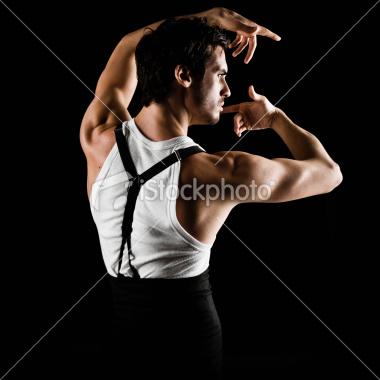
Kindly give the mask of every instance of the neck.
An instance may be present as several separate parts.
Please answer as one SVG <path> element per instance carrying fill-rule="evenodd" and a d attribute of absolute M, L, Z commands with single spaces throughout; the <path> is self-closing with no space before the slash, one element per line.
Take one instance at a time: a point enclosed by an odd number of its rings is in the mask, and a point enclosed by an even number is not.
<path fill-rule="evenodd" d="M 153 141 L 167 140 L 179 136 L 186 136 L 188 132 L 189 120 L 187 113 L 182 110 L 178 110 L 171 102 L 159 103 L 161 104 L 153 103 L 147 107 L 143 107 L 135 119 L 135 123 L 146 137 Z"/>

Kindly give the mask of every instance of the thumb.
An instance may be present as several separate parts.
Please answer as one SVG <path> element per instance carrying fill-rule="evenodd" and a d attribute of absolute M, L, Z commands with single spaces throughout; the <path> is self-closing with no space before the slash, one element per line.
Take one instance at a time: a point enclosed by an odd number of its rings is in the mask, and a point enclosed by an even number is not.
<path fill-rule="evenodd" d="M 248 93 L 251 99 L 253 100 L 257 100 L 259 99 L 259 95 L 255 92 L 253 85 L 250 85 L 248 91 Z"/>

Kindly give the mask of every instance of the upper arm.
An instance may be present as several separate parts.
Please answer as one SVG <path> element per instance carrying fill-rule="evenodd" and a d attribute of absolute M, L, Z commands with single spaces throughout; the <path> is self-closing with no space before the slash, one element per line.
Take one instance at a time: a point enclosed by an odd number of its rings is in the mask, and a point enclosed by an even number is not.
<path fill-rule="evenodd" d="M 268 159 L 264 157 L 243 152 L 230 152 L 231 157 L 225 171 L 226 177 L 226 183 L 230 183 L 233 187 L 235 191 L 235 197 L 234 202 L 238 203 L 251 202 L 281 202 L 293 200 L 324 193 L 329 192 L 339 184 L 341 180 L 341 174 L 338 166 L 331 166 L 316 159 L 304 160 L 299 160 L 282 158 Z"/>
<path fill-rule="evenodd" d="M 115 141 L 114 134 L 114 129 L 124 121 L 130 119 L 131 117 L 128 112 L 123 106 L 121 101 L 122 93 L 118 88 L 112 88 L 102 96 L 95 97 L 92 101 L 87 109 L 82 121 L 80 131 L 80 140 L 82 148 L 87 156 L 90 154 L 96 156 L 98 156 L 101 161 L 103 156 L 107 154 Z M 101 153 L 104 149 L 104 154 Z"/>
<path fill-rule="evenodd" d="M 114 127 L 131 118 L 128 108 L 135 91 L 137 82 L 136 70 L 133 49 L 130 47 L 134 45 L 125 37 L 119 43 L 112 54 L 98 81 L 94 97 L 86 111 L 81 124 L 81 142 L 82 146 L 85 150 L 93 146 L 99 138 L 108 138 L 109 134 L 112 138 Z"/>

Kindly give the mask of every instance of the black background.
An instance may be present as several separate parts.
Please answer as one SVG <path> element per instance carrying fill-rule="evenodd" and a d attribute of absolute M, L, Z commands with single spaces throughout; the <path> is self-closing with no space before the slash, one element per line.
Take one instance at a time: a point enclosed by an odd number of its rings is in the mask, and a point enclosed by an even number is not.
<path fill-rule="evenodd" d="M 228 57 L 229 71 L 228 79 L 232 92 L 229 104 L 246 100 L 249 83 L 275 103 L 347 32 L 375 2 L 366 0 L 349 4 L 342 1 L 294 2 L 202 1 L 173 5 L 109 1 L 96 4 L 90 1 L 20 2 L 7 0 L 7 4 L 36 35 L 71 69 L 72 74 L 4 5 L 0 3 L 1 47 L 1 158 L 2 162 L 1 313 L 1 376 L 41 339 L 45 336 L 7 375 L 7 379 L 101 378 L 102 359 L 101 342 L 108 328 L 109 289 L 105 280 L 92 287 L 106 273 L 86 196 L 85 160 L 79 145 L 79 126 L 99 76 L 118 41 L 127 33 L 165 17 L 201 11 L 216 5 L 226 6 L 271 29 L 283 37 L 279 43 L 259 37 L 259 45 L 252 62 L 244 66 L 242 55 L 235 59 Z M 321 320 L 373 371 L 379 376 L 379 294 L 377 220 L 379 85 L 379 6 L 377 6 L 277 104 L 298 124 L 315 134 L 342 168 L 344 182 L 331 193 L 294 202 L 272 205 L 248 204 L 235 208 L 225 224 L 255 253 L 256 257 L 225 228 L 221 229 L 212 250 L 211 277 L 215 300 L 224 329 L 227 373 L 233 379 L 315 379 L 375 379 L 374 375 L 323 325 Z M 227 150 L 238 140 L 232 131 L 232 116 L 226 115 L 216 127 L 191 127 L 189 135 L 209 151 Z M 289 154 L 277 136 L 269 131 L 259 131 L 244 138 L 235 149 L 275 157 Z M 287 284 L 288 290 L 271 272 Z M 139 106 L 134 102 L 132 112 Z"/>

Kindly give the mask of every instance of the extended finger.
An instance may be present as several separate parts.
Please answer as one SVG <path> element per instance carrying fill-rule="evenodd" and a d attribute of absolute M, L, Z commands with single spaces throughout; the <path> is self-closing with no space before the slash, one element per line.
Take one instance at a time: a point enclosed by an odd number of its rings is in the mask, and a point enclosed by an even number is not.
<path fill-rule="evenodd" d="M 230 42 L 229 48 L 233 48 L 237 46 L 242 40 L 243 36 L 238 34 L 237 34 L 235 39 L 231 44 Z"/>
<path fill-rule="evenodd" d="M 255 36 L 251 37 L 253 38 L 249 38 L 249 45 L 248 50 L 244 61 L 247 65 L 249 63 L 252 58 L 257 45 L 257 37 Z"/>
<path fill-rule="evenodd" d="M 258 25 L 257 33 L 255 34 L 267 37 L 272 39 L 276 41 L 280 41 L 281 39 L 281 37 L 268 29 L 268 28 Z"/>
<path fill-rule="evenodd" d="M 223 109 L 222 113 L 229 113 L 238 112 L 240 107 L 240 105 L 238 104 L 234 104 L 236 105 L 231 105 L 223 107 Z"/>
<path fill-rule="evenodd" d="M 248 37 L 243 37 L 242 41 L 239 46 L 239 47 L 231 54 L 235 57 L 239 55 L 245 48 L 248 44 Z"/>

